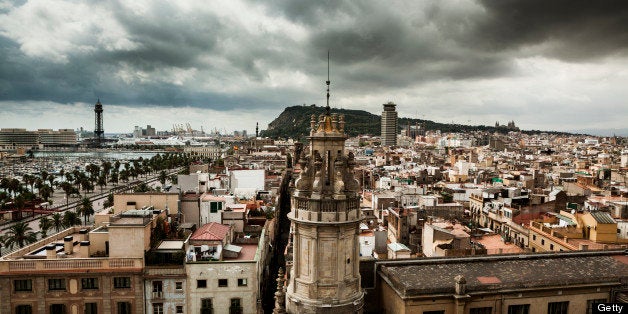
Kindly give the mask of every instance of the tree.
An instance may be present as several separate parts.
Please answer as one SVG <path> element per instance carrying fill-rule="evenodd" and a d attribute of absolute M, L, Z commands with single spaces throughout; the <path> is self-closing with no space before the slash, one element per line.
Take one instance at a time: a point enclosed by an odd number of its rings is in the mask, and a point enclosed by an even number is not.
<path fill-rule="evenodd" d="M 23 222 L 18 222 L 9 228 L 6 235 L 5 245 L 11 248 L 16 245 L 21 248 L 25 245 L 33 243 L 37 240 L 37 235 L 27 223 Z"/>
<path fill-rule="evenodd" d="M 53 227 L 52 221 L 47 217 L 46 216 L 42 216 L 39 220 L 39 226 L 41 234 L 42 239 L 43 238 L 47 237 L 47 233 L 50 228 Z"/>
<path fill-rule="evenodd" d="M 109 182 L 113 183 L 116 186 L 119 181 L 119 177 L 118 172 L 114 172 L 116 171 L 112 172 L 110 178 Z"/>
<path fill-rule="evenodd" d="M 62 223 L 64 227 L 68 228 L 76 225 L 80 225 L 81 224 L 81 220 L 77 213 L 73 211 L 69 210 L 66 210 L 63 216 Z"/>
<path fill-rule="evenodd" d="M 103 207 L 106 208 L 110 207 L 114 205 L 114 198 L 113 194 L 110 193 L 107 197 L 107 198 L 103 203 Z"/>
<path fill-rule="evenodd" d="M 55 193 L 54 192 L 55 180 L 54 176 L 51 175 L 47 177 L 47 182 L 48 180 L 51 190 L 52 188 L 52 192 L 51 194 Z"/>
<path fill-rule="evenodd" d="M 162 170 L 159 175 L 159 181 L 163 187 L 163 185 L 164 185 L 167 179 L 167 175 L 165 171 Z"/>
<path fill-rule="evenodd" d="M 94 214 L 94 211 L 92 202 L 88 197 L 84 197 L 81 201 L 81 205 L 79 209 L 80 213 L 83 215 L 84 219 L 84 223 L 86 226 L 90 216 Z"/>
<path fill-rule="evenodd" d="M 67 182 L 69 181 L 65 181 L 61 183 L 60 186 L 65 193 L 66 195 L 66 206 L 67 206 L 69 201 L 69 197 L 73 191 L 74 189 L 74 188 L 71 183 Z"/>
<path fill-rule="evenodd" d="M 100 176 L 98 179 L 97 183 L 100 187 L 101 188 L 101 192 L 103 192 L 104 187 L 107 185 L 107 181 L 105 176 Z"/>
<path fill-rule="evenodd" d="M 63 221 L 62 216 L 60 213 L 56 213 L 52 215 L 52 225 L 55 229 L 56 232 L 59 232 L 63 226 Z"/>
<path fill-rule="evenodd" d="M 48 201 L 49 197 L 52 196 L 53 189 L 50 186 L 46 185 L 42 185 L 42 186 L 39 192 L 40 192 L 41 197 L 46 201 Z"/>

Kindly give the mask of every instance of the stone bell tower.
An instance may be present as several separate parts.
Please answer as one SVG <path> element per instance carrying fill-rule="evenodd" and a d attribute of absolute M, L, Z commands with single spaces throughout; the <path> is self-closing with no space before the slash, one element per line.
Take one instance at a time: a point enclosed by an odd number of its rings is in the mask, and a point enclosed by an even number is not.
<path fill-rule="evenodd" d="M 352 174 L 355 163 L 353 153 L 345 154 L 344 145 L 346 138 L 344 131 L 344 117 L 330 114 L 329 99 L 329 80 L 328 80 L 326 113 L 318 117 L 311 115 L 310 143 L 309 150 L 305 147 L 298 161 L 302 171 L 295 183 L 295 190 L 292 196 L 291 211 L 288 215 L 292 225 L 293 262 L 286 294 L 286 309 L 288 313 L 362 313 L 364 292 L 361 288 L 359 269 L 359 184 Z"/>

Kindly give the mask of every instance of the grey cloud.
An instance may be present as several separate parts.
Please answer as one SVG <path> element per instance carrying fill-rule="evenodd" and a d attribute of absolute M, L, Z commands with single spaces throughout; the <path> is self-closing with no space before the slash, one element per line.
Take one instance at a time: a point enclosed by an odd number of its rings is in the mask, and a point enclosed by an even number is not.
<path fill-rule="evenodd" d="M 625 29 L 628 21 L 628 2 L 619 0 L 602 1 L 570 0 L 547 1 L 539 0 L 482 0 L 481 3 L 487 12 L 486 18 L 478 21 L 473 30 L 468 44 L 487 50 L 511 50 L 530 45 L 548 44 L 544 55 L 572 61 L 595 58 L 618 54 L 626 55 L 628 44 L 628 33 Z"/>

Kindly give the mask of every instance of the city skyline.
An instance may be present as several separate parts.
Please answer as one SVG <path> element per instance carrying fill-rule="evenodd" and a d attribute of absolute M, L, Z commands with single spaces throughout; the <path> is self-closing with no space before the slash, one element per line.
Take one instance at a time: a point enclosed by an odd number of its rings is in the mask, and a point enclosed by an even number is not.
<path fill-rule="evenodd" d="M 241 0 L 218 5 L 183 2 L 71 3 L 64 1 L 0 3 L 0 109 L 0 127 L 94 129 L 93 105 L 99 97 L 103 104 L 105 133 L 131 132 L 134 125 L 151 125 L 163 131 L 175 124 L 190 123 L 194 128 L 254 131 L 256 121 L 262 130 L 288 106 L 313 103 L 324 107 L 327 50 L 331 50 L 331 106 L 380 114 L 382 103 L 394 101 L 400 116 L 449 123 L 493 125 L 513 120 L 523 129 L 560 130 L 625 128 L 628 112 L 624 100 L 628 98 L 627 41 L 622 27 L 627 4 L 620 1 L 598 3 L 566 1 L 547 3 L 539 1 L 442 1 L 432 4 L 399 1 L 392 5 L 378 2 L 298 3 L 279 1 L 263 4 Z"/>

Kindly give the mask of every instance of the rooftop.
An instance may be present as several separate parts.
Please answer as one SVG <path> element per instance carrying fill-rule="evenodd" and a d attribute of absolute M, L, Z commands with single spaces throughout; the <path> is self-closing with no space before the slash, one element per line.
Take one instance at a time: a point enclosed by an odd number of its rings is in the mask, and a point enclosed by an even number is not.
<path fill-rule="evenodd" d="M 219 223 L 212 222 L 202 226 L 194 232 L 190 238 L 192 240 L 218 241 L 222 241 L 226 237 L 230 227 L 226 225 L 219 224 Z"/>
<path fill-rule="evenodd" d="M 454 276 L 463 275 L 467 282 L 467 293 L 483 291 L 490 289 L 521 289 L 535 287 L 550 287 L 556 285 L 568 285 L 606 283 L 612 282 L 619 284 L 621 280 L 628 280 L 628 256 L 621 250 L 611 252 L 587 252 L 540 254 L 482 257 L 427 259 L 414 260 L 403 263 L 382 263 L 381 272 L 385 280 L 403 297 L 410 297 L 428 294 L 454 293 Z"/>

